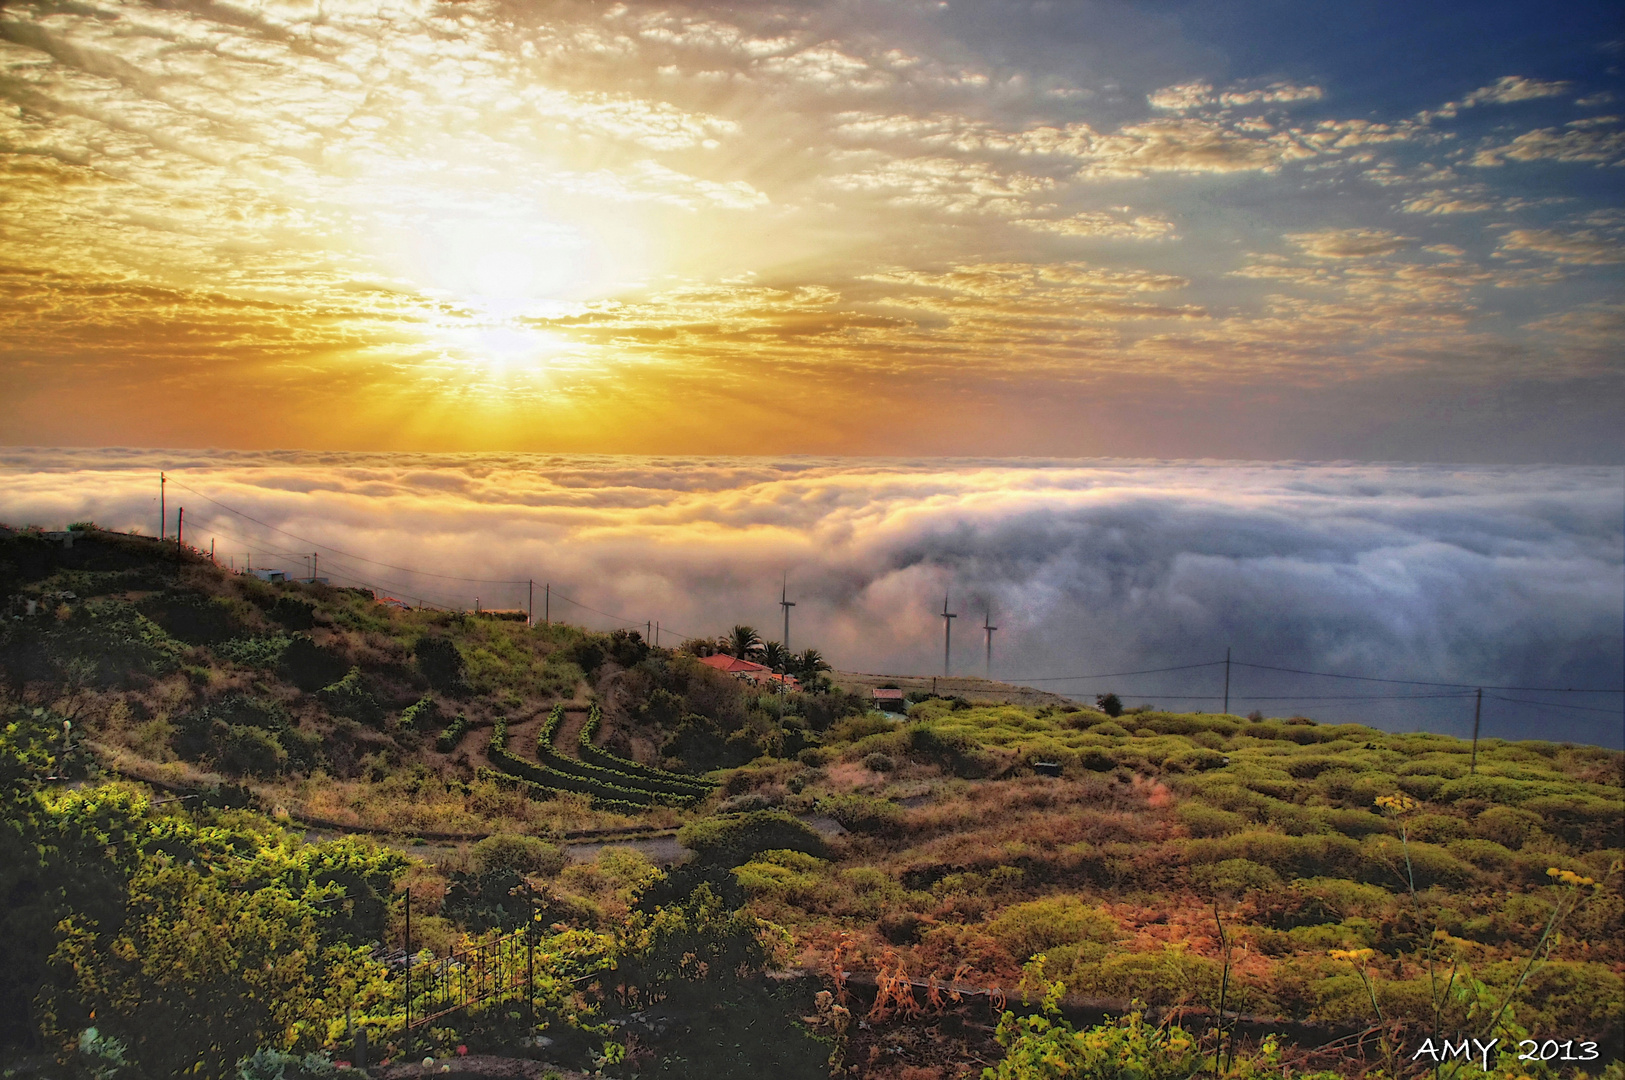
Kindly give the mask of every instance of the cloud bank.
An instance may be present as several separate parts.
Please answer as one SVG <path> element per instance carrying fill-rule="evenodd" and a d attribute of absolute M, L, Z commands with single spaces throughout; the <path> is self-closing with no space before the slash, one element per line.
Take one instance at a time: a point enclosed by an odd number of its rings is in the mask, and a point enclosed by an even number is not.
<path fill-rule="evenodd" d="M 11 449 L 1 452 L 0 521 L 54 525 L 90 517 L 107 526 L 157 531 L 158 469 L 170 472 L 169 507 L 186 506 L 189 537 L 231 559 L 303 570 L 302 555 L 320 545 L 323 574 L 447 606 L 522 606 L 529 578 L 554 588 L 553 616 L 597 628 L 659 620 L 664 643 L 748 621 L 777 637 L 779 579 L 787 572 L 794 609 L 792 646 L 816 645 L 844 669 L 914 674 L 941 672 L 943 594 L 960 617 L 955 628 L 953 671 L 982 673 L 984 614 L 995 626 L 993 675 L 1018 681 L 1200 663 L 1224 657 L 1278 667 L 1469 684 L 1619 688 L 1621 681 L 1625 474 L 1618 468 L 1472 467 L 1039 460 L 632 458 L 533 455 L 416 455 Z M 1389 699 L 1447 691 L 1293 676 L 1240 667 L 1232 670 L 1232 709 L 1464 732 L 1470 729 L 1470 697 Z M 1620 716 L 1501 699 L 1618 709 L 1619 696 L 1492 691 L 1485 704 L 1486 733 L 1620 744 Z M 1223 669 L 1039 684 L 1086 698 L 1110 688 L 1130 700 L 1217 711 Z"/>

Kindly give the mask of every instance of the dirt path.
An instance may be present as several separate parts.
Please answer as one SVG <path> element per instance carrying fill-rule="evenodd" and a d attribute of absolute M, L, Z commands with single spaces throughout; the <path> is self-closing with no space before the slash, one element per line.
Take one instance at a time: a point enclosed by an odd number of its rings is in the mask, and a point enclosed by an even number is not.
<path fill-rule="evenodd" d="M 566 703 L 564 720 L 554 742 L 555 748 L 566 757 L 578 758 L 578 742 L 580 733 L 589 715 L 588 706 Z"/>
<path fill-rule="evenodd" d="M 539 731 L 547 716 L 547 711 L 542 711 L 529 718 L 508 728 L 508 751 L 518 757 L 533 762 L 537 760 L 536 742 Z"/>

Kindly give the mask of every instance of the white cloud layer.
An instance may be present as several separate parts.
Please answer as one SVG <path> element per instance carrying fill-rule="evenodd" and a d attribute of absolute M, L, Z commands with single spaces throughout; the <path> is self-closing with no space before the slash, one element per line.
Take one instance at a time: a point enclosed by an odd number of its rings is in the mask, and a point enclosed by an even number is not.
<path fill-rule="evenodd" d="M 191 542 L 216 540 L 222 557 L 252 549 L 256 564 L 301 568 L 311 542 L 444 575 L 551 582 L 557 594 L 635 622 L 660 620 L 666 641 L 747 621 L 769 631 L 778 626 L 777 583 L 787 570 L 795 608 L 792 645 L 820 647 L 842 668 L 903 673 L 940 672 L 942 594 L 962 616 L 956 629 L 955 671 L 981 673 L 983 612 L 996 624 L 994 675 L 1015 679 L 1130 670 L 1209 661 L 1231 647 L 1238 660 L 1295 668 L 1435 681 L 1543 686 L 1619 686 L 1622 647 L 1618 600 L 1625 586 L 1620 469 L 971 460 L 675 459 L 502 455 L 461 456 L 14 449 L 0 452 L 0 521 L 55 525 L 90 517 L 107 526 L 156 531 L 157 469 L 170 470 L 170 510 L 185 504 Z M 1347 695 L 1425 692 L 1383 685 L 1295 678 L 1236 668 L 1231 708 L 1461 731 L 1472 710 L 1466 699 L 1350 702 L 1264 700 L 1286 694 Z M 323 573 L 446 604 L 523 605 L 526 587 L 409 574 L 325 551 Z M 1485 723 L 1492 734 L 1618 742 L 1618 716 L 1489 701 Z M 1214 670 L 1045 686 L 1211 710 L 1219 684 Z M 613 620 L 555 599 L 554 616 L 605 629 Z M 199 491 L 303 539 L 277 533 L 223 512 Z M 1598 707 L 1618 707 L 1615 698 L 1507 693 Z"/>

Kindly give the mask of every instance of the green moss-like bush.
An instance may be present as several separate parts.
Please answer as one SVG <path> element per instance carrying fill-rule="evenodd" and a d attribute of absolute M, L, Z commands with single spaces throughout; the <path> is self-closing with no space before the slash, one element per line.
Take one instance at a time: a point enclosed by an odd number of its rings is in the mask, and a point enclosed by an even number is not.
<path fill-rule="evenodd" d="M 482 839 L 473 846 L 472 853 L 477 870 L 481 873 L 508 870 L 523 874 L 557 875 L 568 862 L 568 856 L 562 847 L 533 836 L 509 834 L 497 834 Z"/>
<path fill-rule="evenodd" d="M 1015 905 L 1006 909 L 987 924 L 987 932 L 1017 960 L 1024 962 L 1035 955 L 1058 946 L 1086 943 L 1107 944 L 1119 940 L 1123 935 L 1118 923 L 1100 907 L 1087 904 L 1077 897 L 1057 896 Z"/>
<path fill-rule="evenodd" d="M 902 807 L 888 800 L 848 792 L 819 801 L 819 809 L 828 814 L 850 832 L 868 834 L 893 834 L 901 829 L 906 815 Z"/>
<path fill-rule="evenodd" d="M 822 837 L 813 829 L 789 814 L 774 810 L 759 810 L 736 816 L 708 818 L 685 825 L 678 832 L 678 842 L 703 860 L 733 866 L 742 864 L 761 852 L 772 850 L 790 850 L 820 857 L 825 855 L 827 846 Z"/>

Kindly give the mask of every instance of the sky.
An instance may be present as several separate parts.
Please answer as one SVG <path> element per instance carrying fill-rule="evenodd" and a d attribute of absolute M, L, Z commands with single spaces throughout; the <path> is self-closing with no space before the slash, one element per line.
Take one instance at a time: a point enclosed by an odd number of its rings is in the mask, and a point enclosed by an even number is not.
<path fill-rule="evenodd" d="M 160 469 L 167 471 L 168 535 L 184 506 L 185 539 L 228 566 L 277 568 L 446 608 L 525 607 L 534 578 L 536 614 L 599 630 L 660 624 L 662 645 L 725 632 L 737 622 L 782 638 L 781 588 L 792 601 L 790 647 L 816 647 L 843 670 L 926 676 L 943 672 L 943 602 L 955 614 L 950 671 L 1012 680 L 1090 700 L 1104 692 L 1170 709 L 1220 711 L 1225 649 L 1233 655 L 1231 710 L 1470 735 L 1476 686 L 1484 686 L 1484 734 L 1625 745 L 1625 470 L 1612 466 L 1404 466 L 1051 459 L 740 457 L 129 450 L 0 450 L 0 522 L 58 527 L 77 520 L 157 534 Z M 1437 687 L 1301 676 L 1241 664 L 1465 686 Z M 995 625 L 991 670 L 982 627 Z M 1609 691 L 1554 695 L 1548 687 Z"/>
<path fill-rule="evenodd" d="M 865 0 L 736 6 L 397 0 L 11 0 L 0 7 L 0 444 L 424 452 L 1217 458 L 1611 465 L 1625 461 L 1621 279 L 1625 258 L 1625 26 L 1608 3 L 997 2 Z"/>

